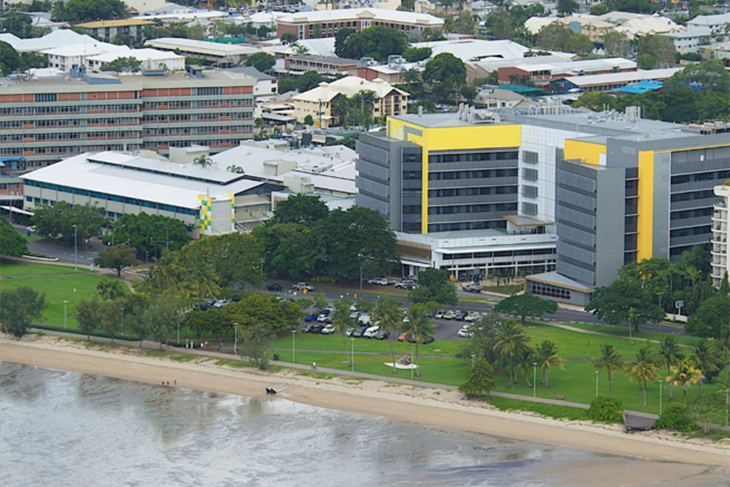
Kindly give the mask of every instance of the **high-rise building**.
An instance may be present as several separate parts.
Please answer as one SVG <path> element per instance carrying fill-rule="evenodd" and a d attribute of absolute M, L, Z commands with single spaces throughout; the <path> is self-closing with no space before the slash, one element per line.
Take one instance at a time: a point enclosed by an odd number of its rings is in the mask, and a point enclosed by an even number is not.
<path fill-rule="evenodd" d="M 145 149 L 167 154 L 171 146 L 204 145 L 217 152 L 236 146 L 243 140 L 252 138 L 253 87 L 256 82 L 253 78 L 233 73 L 188 67 L 188 72 L 161 76 L 86 74 L 28 78 L 23 76 L 3 79 L 0 89 L 0 158 L 23 157 L 27 168 L 41 167 L 67 157 L 90 151 L 129 151 Z"/>
<path fill-rule="evenodd" d="M 730 259 L 728 259 L 728 237 L 730 234 L 730 205 L 730 180 L 723 185 L 716 186 L 713 191 L 718 198 L 714 206 L 714 213 L 712 219 L 712 261 L 711 261 L 713 285 L 719 288 L 726 275 L 730 275 Z"/>

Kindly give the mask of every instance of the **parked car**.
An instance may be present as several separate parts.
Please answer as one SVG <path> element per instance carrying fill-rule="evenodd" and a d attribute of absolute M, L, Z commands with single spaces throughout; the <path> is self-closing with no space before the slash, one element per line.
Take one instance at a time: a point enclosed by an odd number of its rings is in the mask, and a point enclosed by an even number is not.
<path fill-rule="evenodd" d="M 316 321 L 319 315 L 316 313 L 310 313 L 305 316 L 304 319 L 305 322 L 311 322 Z"/>
<path fill-rule="evenodd" d="M 280 284 L 276 283 L 271 283 L 273 284 L 269 284 L 266 288 L 267 290 L 275 292 L 279 292 L 282 291 L 283 287 Z"/>
<path fill-rule="evenodd" d="M 322 323 L 318 323 L 318 324 L 313 325 L 311 332 L 311 333 L 315 333 L 319 334 L 324 329 L 326 325 Z"/>
<path fill-rule="evenodd" d="M 447 310 L 444 314 L 443 318 L 449 320 L 450 320 L 454 319 L 457 315 L 457 311 L 455 310 Z"/>
<path fill-rule="evenodd" d="M 385 340 L 389 339 L 390 334 L 386 331 L 382 331 L 384 332 L 380 332 L 375 338 L 378 340 Z"/>
<path fill-rule="evenodd" d="M 416 283 L 414 282 L 416 281 L 405 279 L 401 281 L 396 283 L 395 283 L 394 287 L 399 288 L 406 289 L 410 286 Z"/>
<path fill-rule="evenodd" d="M 294 285 L 293 288 L 298 291 L 305 291 L 310 292 L 314 291 L 315 287 L 307 284 L 308 283 L 303 282 L 299 282 Z"/>
<path fill-rule="evenodd" d="M 469 328 L 463 327 L 458 332 L 458 336 L 466 338 L 472 337 L 474 334 L 475 333 L 471 332 Z"/>
<path fill-rule="evenodd" d="M 435 341 L 434 337 L 426 337 L 422 339 L 421 344 L 429 344 Z M 415 336 L 411 336 L 407 339 L 409 343 L 416 343 L 416 341 Z"/>
<path fill-rule="evenodd" d="M 349 316 L 349 318 L 354 319 L 356 320 L 360 315 L 360 313 L 356 311 L 353 311 Z"/>
<path fill-rule="evenodd" d="M 364 339 L 365 338 L 376 338 L 379 333 L 379 326 L 373 326 L 368 328 L 367 328 L 363 334 Z"/>
<path fill-rule="evenodd" d="M 327 318 L 328 320 L 328 315 L 326 314 L 319 314 L 316 321 L 322 323 L 326 322 Z"/>
<path fill-rule="evenodd" d="M 465 321 L 469 322 L 473 322 L 478 320 L 481 316 L 479 312 L 470 311 L 465 318 Z"/>
<path fill-rule="evenodd" d="M 458 321 L 464 321 L 466 317 L 469 314 L 465 311 L 458 311 L 454 319 Z"/>
<path fill-rule="evenodd" d="M 331 324 L 327 324 L 321 331 L 320 333 L 323 334 L 331 335 L 332 334 L 335 332 L 335 327 Z"/>
<path fill-rule="evenodd" d="M 226 305 L 228 304 L 228 300 L 217 300 L 213 305 L 213 307 L 217 308 L 221 308 Z"/>
<path fill-rule="evenodd" d="M 355 328 L 348 328 L 345 333 L 346 333 L 346 336 L 352 336 L 353 332 L 357 329 Z"/>
<path fill-rule="evenodd" d="M 405 342 L 406 341 L 410 338 L 410 334 L 408 332 L 404 332 L 398 337 L 397 341 L 401 342 Z"/>
<path fill-rule="evenodd" d="M 445 310 L 439 310 L 434 314 L 434 318 L 437 319 L 443 319 L 445 312 Z"/>
<path fill-rule="evenodd" d="M 361 326 L 367 325 L 371 325 L 372 319 L 369 315 L 365 314 L 361 314 L 357 319 L 357 324 Z"/>
<path fill-rule="evenodd" d="M 476 284 L 468 284 L 462 288 L 463 291 L 475 293 L 481 293 L 481 286 L 480 286 Z"/>
<path fill-rule="evenodd" d="M 354 330 L 350 336 L 353 337 L 358 337 L 356 338 L 362 337 L 364 332 L 365 332 L 366 328 L 358 328 Z"/>
<path fill-rule="evenodd" d="M 311 323 L 309 324 L 304 326 L 302 330 L 302 333 L 311 333 L 313 328 L 314 328 L 315 324 Z"/>
<path fill-rule="evenodd" d="M 388 279 L 384 277 L 375 277 L 377 278 L 369 279 L 367 282 L 368 284 L 386 286 L 388 285 Z"/>

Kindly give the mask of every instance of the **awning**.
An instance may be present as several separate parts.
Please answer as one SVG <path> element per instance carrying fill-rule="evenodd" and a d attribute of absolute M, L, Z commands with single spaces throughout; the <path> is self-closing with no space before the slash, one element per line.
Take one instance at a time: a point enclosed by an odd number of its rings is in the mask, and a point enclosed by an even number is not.
<path fill-rule="evenodd" d="M 34 213 L 12 206 L 0 206 L 0 209 L 14 213 L 30 216 L 34 216 Z"/>

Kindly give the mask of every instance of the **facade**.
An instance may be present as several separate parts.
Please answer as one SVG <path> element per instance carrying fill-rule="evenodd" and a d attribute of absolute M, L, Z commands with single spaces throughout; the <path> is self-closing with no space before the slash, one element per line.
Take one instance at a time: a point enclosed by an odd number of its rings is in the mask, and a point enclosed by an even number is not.
<path fill-rule="evenodd" d="M 171 146 L 187 146 L 192 143 L 209 146 L 213 152 L 220 152 L 252 137 L 253 87 L 255 80 L 241 75 L 211 70 L 206 71 L 190 69 L 193 75 L 178 73 L 159 76 L 121 75 L 85 75 L 80 79 L 63 76 L 36 79 L 32 81 L 5 79 L 0 95 L 0 157 L 24 157 L 28 168 L 41 167 L 67 157 L 89 151 L 124 150 L 151 150 L 166 154 Z"/>
<path fill-rule="evenodd" d="M 725 14 L 711 15 L 700 15 L 689 21 L 687 23 L 688 28 L 702 27 L 711 29 L 711 35 L 722 35 L 726 34 L 725 28 L 728 23 L 730 23 L 730 13 L 723 13 Z"/>
<path fill-rule="evenodd" d="M 565 77 L 557 80 L 557 85 L 562 93 L 566 93 L 572 90 L 579 90 L 583 92 L 600 91 L 611 91 L 646 80 L 659 81 L 664 81 L 683 69 L 684 68 L 663 68 L 665 69 L 643 70 L 639 70 L 627 72 Z"/>
<path fill-rule="evenodd" d="M 157 50 L 155 49 L 145 48 L 143 49 L 124 49 L 113 52 L 106 52 L 87 57 L 86 62 L 87 69 L 94 70 L 100 70 L 105 63 L 110 63 L 121 57 L 132 57 L 140 62 L 140 70 L 143 72 L 163 72 L 185 71 L 185 58 L 172 52 Z"/>
<path fill-rule="evenodd" d="M 269 96 L 278 93 L 278 80 L 274 77 L 259 71 L 254 67 L 249 67 L 230 68 L 230 71 L 235 73 L 244 75 L 255 79 L 256 84 L 254 86 L 254 98 L 258 100 L 259 98 Z"/>
<path fill-rule="evenodd" d="M 712 217 L 712 263 L 711 261 L 713 285 L 719 288 L 725 276 L 730 276 L 730 261 L 728 251 L 728 236 L 730 236 L 730 184 L 726 184 L 714 187 L 714 194 L 718 198 L 714 206 L 714 213 Z"/>
<path fill-rule="evenodd" d="M 167 51 L 172 51 L 183 56 L 203 58 L 214 62 L 218 67 L 233 67 L 239 65 L 250 55 L 261 51 L 256 48 L 245 46 L 224 44 L 190 39 L 174 38 L 159 38 L 146 41 L 145 46 Z"/>
<path fill-rule="evenodd" d="M 670 39 L 674 43 L 676 50 L 680 53 L 697 53 L 700 45 L 708 42 L 711 36 L 711 30 L 707 27 L 694 27 L 683 32 L 667 33 L 661 34 L 661 35 Z"/>
<path fill-rule="evenodd" d="M 507 67 L 502 67 L 497 70 L 499 83 L 511 83 L 510 76 L 528 76 L 537 86 L 548 86 L 551 81 L 570 76 L 592 75 L 636 71 L 638 65 L 633 61 L 621 58 L 600 59 L 537 64 L 517 64 Z"/>
<path fill-rule="evenodd" d="M 77 24 L 74 27 L 95 38 L 105 42 L 113 42 L 115 38 L 128 39 L 132 42 L 141 43 L 144 37 L 142 33 L 144 27 L 149 26 L 155 27 L 155 23 L 150 20 L 131 18 L 129 19 L 97 21 Z"/>
<path fill-rule="evenodd" d="M 433 31 L 442 31 L 444 20 L 429 14 L 419 14 L 412 12 L 380 9 L 374 8 L 355 8 L 347 9 L 301 12 L 282 16 L 277 22 L 277 38 L 286 33 L 291 33 L 297 35 L 298 39 L 305 39 L 327 37 L 334 37 L 339 29 L 350 28 L 358 31 L 375 26 L 383 26 L 393 28 L 407 34 L 408 32 L 429 29 Z"/>
<path fill-rule="evenodd" d="M 312 70 L 316 71 L 320 74 L 333 76 L 346 73 L 351 69 L 359 65 L 359 61 L 344 58 L 334 57 L 312 56 L 290 56 L 285 59 L 284 64 L 286 71 L 301 73 Z"/>
<path fill-rule="evenodd" d="M 292 100 L 294 108 L 293 114 L 299 122 L 303 122 L 307 116 L 311 116 L 317 126 L 325 128 L 333 125 L 337 125 L 341 122 L 333 112 L 333 104 L 338 97 L 344 96 L 351 97 L 364 90 L 375 92 L 372 116 L 376 118 L 406 114 L 409 94 L 381 80 L 370 81 L 352 76 L 347 76 L 336 81 L 329 83 L 321 83 L 318 87 L 293 97 Z"/>

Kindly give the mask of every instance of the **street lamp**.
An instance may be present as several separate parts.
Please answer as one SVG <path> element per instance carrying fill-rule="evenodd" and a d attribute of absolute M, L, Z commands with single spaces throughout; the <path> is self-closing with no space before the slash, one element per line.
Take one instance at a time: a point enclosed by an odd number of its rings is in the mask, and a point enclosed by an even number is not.
<path fill-rule="evenodd" d="M 233 350 L 235 356 L 237 353 L 237 329 L 238 323 L 234 323 L 234 343 Z"/>
<path fill-rule="evenodd" d="M 471 355 L 472 361 L 472 370 L 475 366 L 475 361 L 476 355 L 474 354 Z"/>
<path fill-rule="evenodd" d="M 75 224 L 73 225 L 74 233 L 74 270 L 77 270 L 77 225 Z"/>
<path fill-rule="evenodd" d="M 536 397 L 536 372 L 537 362 L 533 362 L 533 397 Z"/>
<path fill-rule="evenodd" d="M 67 327 L 67 300 L 65 300 L 63 301 L 64 309 L 64 329 L 68 328 Z"/>
<path fill-rule="evenodd" d="M 598 397 L 599 393 L 599 377 L 600 371 L 596 371 L 595 373 L 596 377 L 596 397 Z"/>
<path fill-rule="evenodd" d="M 411 346 L 411 380 L 414 380 L 414 367 L 413 360 L 414 352 L 414 348 L 415 347 Z"/>
<path fill-rule="evenodd" d="M 292 363 L 295 363 L 295 340 L 296 330 L 292 329 Z"/>
<path fill-rule="evenodd" d="M 351 360 L 351 371 L 354 372 L 354 360 L 355 358 L 354 353 L 355 339 L 353 338 L 351 338 L 352 345 Z"/>
<path fill-rule="evenodd" d="M 661 417 L 662 411 L 663 389 L 663 382 L 665 381 L 660 379 L 659 381 L 660 385 L 659 398 L 659 414 Z"/>

